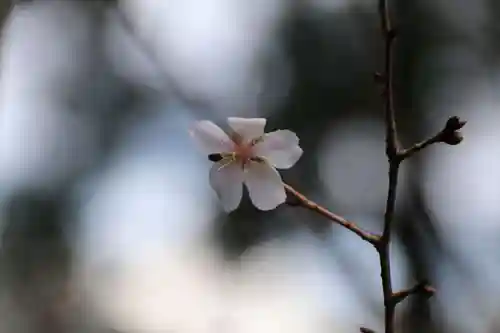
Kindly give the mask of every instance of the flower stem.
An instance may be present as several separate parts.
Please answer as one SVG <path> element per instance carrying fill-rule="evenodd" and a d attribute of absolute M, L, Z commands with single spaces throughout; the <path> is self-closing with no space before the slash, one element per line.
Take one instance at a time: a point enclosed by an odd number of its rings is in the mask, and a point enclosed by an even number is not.
<path fill-rule="evenodd" d="M 305 208 L 315 212 L 325 217 L 329 220 L 335 223 L 340 225 L 356 234 L 357 236 L 373 245 L 377 244 L 380 238 L 376 235 L 363 230 L 353 222 L 349 221 L 342 217 L 332 212 L 320 205 L 313 201 L 309 199 L 304 195 L 296 190 L 288 184 L 284 184 L 286 191 L 298 201 L 295 203 L 288 202 L 289 205 L 301 206 Z"/>

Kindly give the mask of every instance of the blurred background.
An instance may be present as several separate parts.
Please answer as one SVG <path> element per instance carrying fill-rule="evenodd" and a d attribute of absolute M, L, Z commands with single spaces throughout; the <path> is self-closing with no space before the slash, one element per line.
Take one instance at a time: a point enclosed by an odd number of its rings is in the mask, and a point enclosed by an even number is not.
<path fill-rule="evenodd" d="M 195 148 L 186 131 L 193 121 L 206 118 L 224 126 L 227 116 L 268 117 L 268 130 L 284 128 L 297 132 L 305 153 L 295 167 L 282 173 L 285 181 L 320 203 L 371 231 L 380 231 L 387 186 L 382 100 L 372 75 L 383 63 L 376 0 L 102 0 L 63 1 L 51 0 L 15 1 L 1 0 L 0 114 L 0 332 L 41 333 L 76 332 L 239 332 L 357 332 L 360 325 L 381 331 L 384 323 L 378 260 L 374 249 L 352 234 L 300 208 L 282 206 L 271 212 L 257 212 L 245 197 L 240 209 L 228 215 L 222 212 L 208 181 L 209 160 Z M 398 122 L 405 147 L 436 132 L 452 114 L 468 120 L 463 144 L 455 147 L 433 146 L 404 164 L 400 178 L 392 257 L 395 289 L 407 287 L 422 278 L 428 278 L 439 292 L 429 301 L 414 296 L 398 307 L 397 324 L 401 332 L 500 332 L 500 152 L 496 145 L 500 138 L 500 2 L 496 0 L 391 0 L 393 22 L 401 31 L 395 49 L 395 88 Z"/>

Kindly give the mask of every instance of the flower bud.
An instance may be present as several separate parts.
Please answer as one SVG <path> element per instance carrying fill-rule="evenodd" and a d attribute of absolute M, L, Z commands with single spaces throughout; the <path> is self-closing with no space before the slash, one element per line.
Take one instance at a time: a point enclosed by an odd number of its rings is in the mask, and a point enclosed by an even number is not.
<path fill-rule="evenodd" d="M 463 140 L 463 136 L 460 132 L 456 131 L 453 132 L 443 136 L 442 141 L 442 142 L 446 143 L 450 145 L 456 145 L 460 144 Z"/>
<path fill-rule="evenodd" d="M 444 129 L 446 131 L 456 131 L 460 129 L 465 126 L 466 122 L 467 121 L 463 121 L 457 116 L 452 116 L 454 117 L 450 117 L 447 122 Z"/>
<path fill-rule="evenodd" d="M 459 130 L 465 126 L 466 122 L 461 120 L 458 116 L 454 116 L 449 118 L 445 125 L 440 134 L 440 141 L 450 145 L 457 145 L 463 141 L 463 136 Z"/>

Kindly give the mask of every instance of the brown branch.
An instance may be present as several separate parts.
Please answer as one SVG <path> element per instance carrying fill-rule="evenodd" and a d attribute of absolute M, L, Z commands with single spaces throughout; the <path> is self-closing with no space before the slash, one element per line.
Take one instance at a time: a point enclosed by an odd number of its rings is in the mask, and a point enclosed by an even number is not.
<path fill-rule="evenodd" d="M 422 295 L 426 297 L 431 297 L 435 294 L 436 290 L 426 281 L 422 281 L 410 288 L 406 289 L 393 293 L 392 298 L 392 302 L 396 305 L 404 300 L 409 296 L 418 294 Z"/>
<path fill-rule="evenodd" d="M 397 192 L 399 168 L 402 161 L 434 143 L 443 142 L 452 145 L 459 144 L 463 138 L 459 130 L 466 124 L 457 117 L 451 117 L 441 131 L 434 136 L 407 149 L 400 149 L 395 116 L 393 89 L 392 58 L 393 47 L 396 35 L 396 31 L 392 28 L 390 18 L 388 0 L 378 0 L 378 11 L 382 33 L 385 42 L 384 55 L 384 73 L 375 76 L 384 81 L 384 92 L 386 139 L 386 152 L 389 162 L 389 183 L 384 218 L 383 232 L 376 245 L 379 256 L 384 303 L 385 311 L 384 310 L 385 333 L 394 333 L 394 320 L 396 305 L 410 295 L 417 293 L 425 293 L 429 295 L 435 291 L 426 283 L 418 284 L 412 288 L 395 293 L 392 289 L 390 253 L 390 244 Z"/>
<path fill-rule="evenodd" d="M 384 226 L 383 233 L 377 245 L 377 250 L 379 255 L 379 259 L 381 270 L 381 275 L 385 312 L 385 333 L 393 333 L 395 305 L 391 302 L 392 294 L 392 281 L 391 272 L 390 249 L 391 228 L 394 215 L 399 168 L 400 160 L 395 160 L 390 161 L 389 172 L 389 186 L 384 217 Z"/>
<path fill-rule="evenodd" d="M 400 156 L 394 106 L 393 98 L 392 69 L 392 54 L 393 44 L 396 34 L 391 25 L 388 5 L 387 0 L 379 0 L 378 7 L 381 29 L 385 44 L 384 51 L 384 72 L 382 76 L 384 80 L 384 92 L 386 135 L 386 152 L 389 162 L 389 183 L 384 218 L 384 225 L 382 235 L 376 247 L 379 255 L 379 260 L 381 268 L 381 276 L 385 311 L 384 311 L 385 333 L 394 333 L 394 322 L 395 304 L 392 300 L 393 293 L 392 289 L 390 253 L 390 244 L 391 230 L 395 207 L 398 179 L 399 167 L 402 160 Z"/>
<path fill-rule="evenodd" d="M 308 199 L 290 186 L 285 184 L 286 191 L 295 197 L 299 202 L 290 204 L 304 207 L 319 214 L 351 231 L 364 240 L 375 246 L 379 255 L 380 271 L 383 292 L 385 333 L 394 333 L 394 321 L 396 306 L 410 295 L 421 294 L 429 297 L 433 295 L 435 291 L 428 283 L 422 282 L 410 288 L 394 293 L 392 285 L 391 271 L 390 250 L 391 233 L 394 216 L 397 192 L 398 179 L 400 164 L 406 159 L 434 143 L 441 142 L 451 145 L 459 144 L 463 138 L 459 130 L 465 125 L 465 121 L 461 121 L 458 117 L 451 117 L 441 131 L 428 139 L 418 143 L 407 149 L 400 148 L 396 123 L 393 96 L 392 51 L 396 33 L 391 26 L 388 4 L 388 0 L 378 0 L 378 10 L 383 38 L 385 43 L 384 66 L 384 73 L 375 73 L 375 78 L 378 82 L 382 81 L 384 85 L 384 105 L 386 133 L 386 153 L 389 164 L 389 182 L 384 217 L 383 233 L 379 236 L 365 232 L 355 224 L 331 212 L 325 208 Z M 363 327 L 359 330 L 364 333 L 375 333 L 370 329 Z"/>
<path fill-rule="evenodd" d="M 389 11 L 387 0 L 379 0 L 379 5 L 378 7 L 382 34 L 384 39 L 384 73 L 381 74 L 382 81 L 384 82 L 385 112 L 386 132 L 386 153 L 389 159 L 393 158 L 397 155 L 398 147 L 398 140 L 394 106 L 392 76 L 392 55 L 393 43 L 396 36 L 396 32 L 391 26 Z"/>
<path fill-rule="evenodd" d="M 411 147 L 402 151 L 400 155 L 402 159 L 406 159 L 412 156 L 416 153 L 422 150 L 435 143 L 440 142 L 441 142 L 440 137 L 441 132 L 425 140 L 415 144 Z"/>
<path fill-rule="evenodd" d="M 396 306 L 410 295 L 421 294 L 429 297 L 433 295 L 435 291 L 427 282 L 421 282 L 410 288 L 393 293 L 391 274 L 390 247 L 392 225 L 394 218 L 400 164 L 406 159 L 425 148 L 435 143 L 440 142 L 455 145 L 461 142 L 463 138 L 459 130 L 466 124 L 457 117 L 451 117 L 441 131 L 434 136 L 407 149 L 400 148 L 396 123 L 393 93 L 392 54 L 396 33 L 391 25 L 388 4 L 388 0 L 378 0 L 378 11 L 381 29 L 384 40 L 384 73 L 375 73 L 375 79 L 384 84 L 384 105 L 386 133 L 386 153 L 389 164 L 389 182 L 384 217 L 383 233 L 379 236 L 365 232 L 355 224 L 331 212 L 325 208 L 308 199 L 289 185 L 285 184 L 286 191 L 297 199 L 295 205 L 299 205 L 317 213 L 355 233 L 362 239 L 374 245 L 379 255 L 379 260 L 381 269 L 380 273 L 382 284 L 384 304 L 384 313 L 385 333 L 394 333 L 394 321 Z M 375 333 L 370 329 L 363 327 L 359 330 L 364 333 Z M 295 204 L 289 202 L 290 206 Z"/>
<path fill-rule="evenodd" d="M 332 222 L 338 224 L 351 231 L 357 235 L 362 239 L 374 245 L 378 242 L 379 238 L 378 236 L 370 233 L 363 230 L 353 222 L 349 221 L 342 217 L 338 215 L 319 205 L 313 201 L 309 199 L 304 195 L 296 190 L 288 184 L 284 184 L 286 191 L 294 197 L 297 201 L 297 203 L 288 202 L 288 204 L 301 206 L 305 208 L 315 212 L 325 217 Z"/>

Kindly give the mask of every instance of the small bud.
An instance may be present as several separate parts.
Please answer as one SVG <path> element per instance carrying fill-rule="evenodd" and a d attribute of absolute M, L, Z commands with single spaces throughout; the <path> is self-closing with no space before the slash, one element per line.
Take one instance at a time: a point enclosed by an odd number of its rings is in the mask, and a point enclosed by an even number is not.
<path fill-rule="evenodd" d="M 462 121 L 458 116 L 454 116 L 449 118 L 445 126 L 445 131 L 456 131 L 464 127 L 466 123 L 466 121 Z"/>
<path fill-rule="evenodd" d="M 450 145 L 457 145 L 463 141 L 463 136 L 459 130 L 465 126 L 466 122 L 461 120 L 458 116 L 454 116 L 449 118 L 445 125 L 440 134 L 440 141 Z"/>
<path fill-rule="evenodd" d="M 447 134 L 443 135 L 442 142 L 443 142 L 450 145 L 456 145 L 460 144 L 463 140 L 464 139 L 462 134 L 460 132 L 456 131 L 449 133 L 445 133 Z"/>
<path fill-rule="evenodd" d="M 425 285 L 422 290 L 425 297 L 430 298 L 436 293 L 436 289 L 429 285 Z"/>
<path fill-rule="evenodd" d="M 424 280 L 420 282 L 418 286 L 417 292 L 427 298 L 431 298 L 436 292 L 436 289 L 427 281 L 429 280 Z"/>

